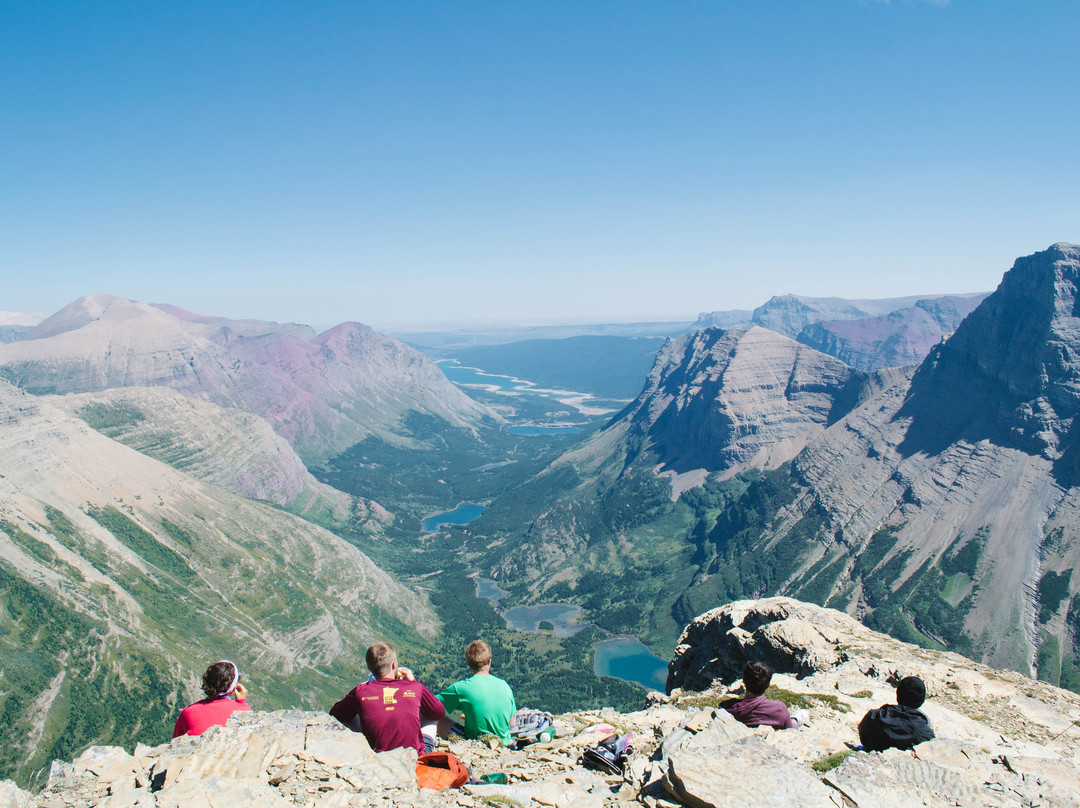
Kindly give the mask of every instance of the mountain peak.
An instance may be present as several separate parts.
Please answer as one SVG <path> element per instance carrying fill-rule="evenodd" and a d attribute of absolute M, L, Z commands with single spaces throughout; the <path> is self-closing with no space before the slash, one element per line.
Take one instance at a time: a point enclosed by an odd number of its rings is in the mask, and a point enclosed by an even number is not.
<path fill-rule="evenodd" d="M 929 355 L 915 375 L 908 399 L 899 415 L 913 417 L 905 443 L 905 454 L 922 449 L 933 452 L 961 437 L 976 442 L 983 439 L 1061 461 L 1076 441 L 1071 426 L 1080 406 L 1080 246 L 1061 242 L 1039 253 L 1017 259 L 996 290 L 961 323 L 952 337 Z M 1076 466 L 1075 459 L 1065 465 Z"/>

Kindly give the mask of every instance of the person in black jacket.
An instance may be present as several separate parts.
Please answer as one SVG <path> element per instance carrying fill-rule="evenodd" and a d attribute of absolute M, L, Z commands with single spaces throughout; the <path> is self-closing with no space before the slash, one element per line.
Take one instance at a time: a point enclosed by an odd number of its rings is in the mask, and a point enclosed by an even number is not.
<path fill-rule="evenodd" d="M 910 749 L 917 744 L 933 739 L 935 735 L 926 716 L 918 708 L 924 703 L 926 691 L 924 683 L 918 677 L 911 676 L 903 678 L 896 689 L 897 705 L 887 705 L 868 711 L 859 724 L 860 740 L 865 751 L 882 751 L 889 748 Z"/>

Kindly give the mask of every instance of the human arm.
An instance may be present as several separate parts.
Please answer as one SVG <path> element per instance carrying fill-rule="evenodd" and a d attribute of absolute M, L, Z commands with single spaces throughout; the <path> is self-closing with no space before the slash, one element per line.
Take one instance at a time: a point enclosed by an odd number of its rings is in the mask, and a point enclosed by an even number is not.
<path fill-rule="evenodd" d="M 244 686 L 238 682 L 233 692 L 234 700 L 239 704 L 244 704 L 246 703 L 248 692 Z"/>
<path fill-rule="evenodd" d="M 457 683 L 449 686 L 435 697 L 440 701 L 444 708 L 445 712 L 450 713 L 461 708 L 461 699 L 458 692 Z"/>
<path fill-rule="evenodd" d="M 333 705 L 329 711 L 330 715 L 346 726 L 352 728 L 355 719 L 359 717 L 359 710 L 360 704 L 354 688 L 342 699 Z"/>

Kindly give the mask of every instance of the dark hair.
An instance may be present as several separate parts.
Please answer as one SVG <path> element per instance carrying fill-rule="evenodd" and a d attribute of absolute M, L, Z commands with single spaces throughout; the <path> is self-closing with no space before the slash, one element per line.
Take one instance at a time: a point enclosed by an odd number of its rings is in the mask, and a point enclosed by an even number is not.
<path fill-rule="evenodd" d="M 905 706 L 913 709 L 917 709 L 924 703 L 926 694 L 925 684 L 920 678 L 913 676 L 902 678 L 896 689 L 897 701 L 899 705 Z"/>
<path fill-rule="evenodd" d="M 210 665 L 204 672 L 202 688 L 205 694 L 210 697 L 225 693 L 230 687 L 237 672 L 233 664 L 226 661 L 221 661 Z"/>
<path fill-rule="evenodd" d="M 390 644 L 383 642 L 378 642 L 368 648 L 365 661 L 368 668 L 376 678 L 385 678 L 390 672 L 397 658 L 395 649 Z"/>
<path fill-rule="evenodd" d="M 476 672 L 491 664 L 492 658 L 491 649 L 487 643 L 481 640 L 476 640 L 469 645 L 465 652 L 465 658 L 468 665 L 472 671 Z"/>
<path fill-rule="evenodd" d="M 760 661 L 749 661 L 744 668 L 743 681 L 747 694 L 759 695 L 765 692 L 771 681 L 773 670 L 768 664 Z"/>

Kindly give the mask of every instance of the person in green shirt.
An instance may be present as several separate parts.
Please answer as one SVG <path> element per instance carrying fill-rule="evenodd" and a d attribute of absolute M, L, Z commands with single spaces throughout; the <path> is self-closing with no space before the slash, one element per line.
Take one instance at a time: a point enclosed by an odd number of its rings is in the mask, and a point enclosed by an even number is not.
<path fill-rule="evenodd" d="M 485 735 L 495 735 L 507 746 L 511 740 L 509 730 L 510 720 L 517 708 L 512 690 L 506 682 L 490 673 L 492 657 L 491 650 L 487 643 L 477 639 L 465 649 L 465 659 L 473 675 L 448 687 L 437 695 L 449 714 L 460 709 L 464 715 L 465 736 L 471 740 Z"/>

